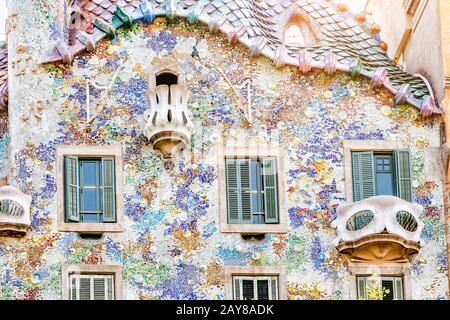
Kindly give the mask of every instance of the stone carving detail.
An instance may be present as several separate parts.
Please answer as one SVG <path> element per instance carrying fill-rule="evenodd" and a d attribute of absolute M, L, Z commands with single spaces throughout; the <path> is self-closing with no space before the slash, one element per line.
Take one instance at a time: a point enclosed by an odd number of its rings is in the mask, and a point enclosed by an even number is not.
<path fill-rule="evenodd" d="M 418 219 L 423 209 L 419 204 L 415 204 L 393 196 L 377 196 L 354 203 L 342 204 L 337 209 L 337 218 L 333 221 L 332 226 L 337 229 L 337 238 L 333 241 L 334 245 L 338 245 L 342 241 L 354 241 L 373 234 L 381 233 L 385 230 L 389 233 L 397 235 L 407 240 L 417 242 L 421 242 L 420 237 L 424 224 Z M 361 228 L 354 230 L 350 230 L 346 227 L 350 219 L 362 211 L 371 211 L 374 215 L 372 220 L 365 228 Z M 397 213 L 402 211 L 410 213 L 416 219 L 417 227 L 415 231 L 411 232 L 403 228 L 401 224 L 397 221 Z"/>
<path fill-rule="evenodd" d="M 0 188 L 0 236 L 4 236 L 21 237 L 25 235 L 31 224 L 30 209 L 30 205 L 32 200 L 31 196 L 24 194 L 19 190 L 11 186 L 5 186 Z"/>
<path fill-rule="evenodd" d="M 384 261 L 402 261 L 407 260 L 416 255 L 423 243 L 420 238 L 424 224 L 418 219 L 423 209 L 421 205 L 412 203 L 393 196 L 376 196 L 362 201 L 340 205 L 337 209 L 337 218 L 333 221 L 332 226 L 337 229 L 337 236 L 333 243 L 341 253 L 350 255 L 353 260 Z"/>
<path fill-rule="evenodd" d="M 148 117 L 144 130 L 145 135 L 152 145 L 154 149 L 159 150 L 165 158 L 171 158 L 178 152 L 184 149 L 190 139 L 194 127 L 188 107 L 188 102 L 190 93 L 186 86 L 184 72 L 174 59 L 170 57 L 161 57 L 153 68 L 149 80 L 150 88 L 149 93 L 150 109 L 147 111 Z M 176 84 L 158 84 L 157 77 L 164 74 L 169 74 L 176 78 Z"/>
<path fill-rule="evenodd" d="M 189 92 L 184 86 L 178 85 L 160 85 L 149 92 L 150 104 L 150 115 L 144 130 L 144 134 L 148 138 L 154 149 L 160 150 L 165 158 L 172 158 L 176 152 L 183 149 L 190 139 L 191 133 L 194 127 L 190 119 L 190 114 L 187 105 L 189 98 Z"/>

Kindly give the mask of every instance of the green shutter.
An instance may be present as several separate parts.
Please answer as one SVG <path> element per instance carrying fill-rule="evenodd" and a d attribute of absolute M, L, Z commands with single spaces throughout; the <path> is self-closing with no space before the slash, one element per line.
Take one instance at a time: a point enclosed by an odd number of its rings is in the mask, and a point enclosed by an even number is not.
<path fill-rule="evenodd" d="M 103 222 L 116 222 L 115 193 L 115 180 L 114 159 L 112 156 L 107 158 L 102 158 L 102 171 L 103 201 Z"/>
<path fill-rule="evenodd" d="M 275 158 L 267 158 L 263 160 L 263 183 L 264 199 L 265 207 L 266 223 L 279 223 L 278 205 L 277 182 L 277 177 L 276 162 Z"/>
<path fill-rule="evenodd" d="M 251 163 L 250 159 L 238 159 L 239 168 L 239 172 L 240 192 L 240 222 L 244 224 L 252 223 L 251 198 Z"/>
<path fill-rule="evenodd" d="M 234 300 L 242 300 L 241 294 L 242 292 L 242 282 L 241 278 L 237 277 L 235 277 L 234 280 Z"/>
<path fill-rule="evenodd" d="M 226 169 L 227 197 L 227 201 L 228 223 L 239 223 L 239 208 L 238 185 L 238 176 L 237 161 L 233 159 L 226 159 Z"/>
<path fill-rule="evenodd" d="M 357 280 L 357 286 L 358 294 L 357 299 L 360 300 L 367 300 L 367 293 L 366 282 L 366 278 L 364 277 L 358 277 Z"/>
<path fill-rule="evenodd" d="M 231 223 L 240 223 L 245 224 L 252 223 L 251 200 L 251 168 L 249 159 L 226 159 L 226 170 L 227 192 L 227 200 L 228 222 Z"/>
<path fill-rule="evenodd" d="M 79 173 L 78 158 L 71 156 L 65 158 L 65 206 L 66 220 L 79 222 Z"/>
<path fill-rule="evenodd" d="M 352 152 L 352 165 L 353 187 L 353 201 L 359 201 L 371 197 L 375 195 L 375 180 L 373 160 L 373 151 L 367 152 Z"/>
<path fill-rule="evenodd" d="M 412 170 L 410 152 L 409 150 L 397 150 L 395 154 L 396 155 L 397 175 L 396 174 L 397 182 L 397 196 L 407 201 L 412 201 Z"/>

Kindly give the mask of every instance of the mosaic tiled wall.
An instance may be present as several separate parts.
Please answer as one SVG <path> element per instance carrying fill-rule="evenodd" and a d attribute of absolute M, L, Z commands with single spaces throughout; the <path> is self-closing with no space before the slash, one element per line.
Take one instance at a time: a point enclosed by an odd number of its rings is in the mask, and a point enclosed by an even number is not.
<path fill-rule="evenodd" d="M 9 174 L 10 183 L 33 197 L 31 232 L 23 239 L 0 238 L 0 299 L 61 299 L 61 263 L 118 263 L 123 265 L 124 299 L 224 299 L 224 265 L 287 266 L 288 298 L 293 299 L 348 299 L 350 294 L 347 261 L 338 255 L 331 243 L 335 236 L 331 223 L 335 217 L 336 205 L 345 202 L 343 174 L 343 140 L 400 140 L 412 149 L 415 201 L 426 207 L 422 217 L 425 224 L 423 238 L 425 245 L 411 266 L 413 299 L 447 299 L 448 287 L 442 188 L 441 181 L 427 181 L 424 170 L 424 149 L 439 146 L 439 118 L 422 119 L 415 108 L 404 105 L 393 107 L 392 96 L 384 90 L 373 90 L 366 80 L 354 79 L 344 74 L 329 76 L 322 72 L 303 75 L 293 68 L 274 69 L 269 60 L 262 58 L 249 60 L 247 50 L 229 44 L 224 36 L 210 35 L 204 26 L 187 26 L 182 19 L 172 23 L 158 18 L 154 25 L 136 25 L 130 30 L 120 31 L 116 39 L 102 42 L 95 52 L 77 57 L 73 66 L 49 65 L 13 78 L 10 88 L 10 156 L 12 170 Z M 244 242 L 238 234 L 220 234 L 219 229 L 217 162 L 217 147 L 221 138 L 236 139 L 252 144 L 263 143 L 281 144 L 287 149 L 289 166 L 285 169 L 289 232 L 284 235 L 269 235 L 261 242 Z M 104 235 L 100 240 L 83 240 L 75 233 L 59 233 L 56 226 L 56 177 L 55 147 L 61 144 L 118 145 L 123 146 L 125 233 Z M 172 55 L 186 72 L 188 86 L 192 93 L 191 108 L 195 130 L 191 145 L 171 163 L 165 161 L 151 149 L 142 133 L 145 122 L 144 114 L 149 104 L 146 93 L 148 89 L 148 72 L 158 56 Z M 9 43 L 13 57 L 19 55 L 18 46 L 23 45 L 25 52 L 37 58 L 52 46 L 56 30 L 51 22 L 59 10 L 45 1 L 36 1 L 28 17 L 19 16 L 18 30 L 13 33 Z M 118 77 L 99 114 L 89 130 L 86 126 L 86 77 L 107 85 L 120 66 Z M 236 98 L 218 68 L 237 86 L 250 77 L 255 116 L 255 128 L 251 131 L 236 108 Z M 30 1 L 11 4 L 12 10 L 21 11 Z M 39 100 L 44 101 L 44 110 L 38 110 L 31 107 Z M 41 27 L 29 30 L 30 18 Z"/>

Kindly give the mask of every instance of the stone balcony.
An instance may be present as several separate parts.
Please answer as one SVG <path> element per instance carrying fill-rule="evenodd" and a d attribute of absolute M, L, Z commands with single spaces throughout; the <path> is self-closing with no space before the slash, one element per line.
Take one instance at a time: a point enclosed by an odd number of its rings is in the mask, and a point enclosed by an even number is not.
<path fill-rule="evenodd" d="M 419 252 L 422 242 L 420 238 L 424 224 L 420 220 L 420 216 L 423 210 L 422 206 L 391 196 L 376 196 L 358 202 L 343 204 L 337 207 L 337 218 L 332 222 L 332 227 L 336 228 L 337 236 L 333 243 L 339 252 L 350 256 L 353 261 L 374 261 L 381 262 L 406 261 L 411 259 Z"/>
<path fill-rule="evenodd" d="M 8 186 L 4 186 L 0 188 L 0 236 L 21 237 L 25 235 L 31 225 L 30 208 L 32 198 L 14 187 Z"/>
<path fill-rule="evenodd" d="M 144 130 L 145 135 L 155 149 L 159 150 L 165 158 L 172 158 L 178 152 L 184 149 L 190 139 L 194 126 L 190 118 L 190 113 L 188 109 L 188 102 L 190 93 L 183 85 L 169 85 L 160 85 L 149 91 L 150 107 L 148 120 Z"/>

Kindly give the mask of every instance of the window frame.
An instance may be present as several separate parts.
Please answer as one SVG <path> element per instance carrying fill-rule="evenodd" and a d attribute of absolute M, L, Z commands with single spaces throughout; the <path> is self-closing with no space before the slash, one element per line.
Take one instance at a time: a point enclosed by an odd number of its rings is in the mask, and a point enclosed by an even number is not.
<path fill-rule="evenodd" d="M 219 209 L 220 231 L 223 233 L 242 233 L 246 234 L 277 233 L 287 233 L 288 226 L 286 204 L 286 193 L 284 168 L 286 167 L 285 162 L 285 150 L 279 145 L 274 146 L 268 145 L 246 145 L 230 143 L 223 143 L 218 148 L 217 156 L 218 170 L 218 178 L 219 188 L 218 197 Z M 226 167 L 226 158 L 245 158 L 249 159 L 256 158 L 275 158 L 277 168 L 278 210 L 278 223 L 274 224 L 232 224 L 228 223 L 227 192 Z"/>
<path fill-rule="evenodd" d="M 58 146 L 56 150 L 57 174 L 57 209 L 58 231 L 65 232 L 71 232 L 90 233 L 123 232 L 123 180 L 122 157 L 122 147 L 118 146 L 65 146 Z M 116 222 L 66 222 L 65 203 L 66 192 L 64 186 L 64 161 L 67 156 L 72 156 L 82 158 L 99 158 L 114 157 L 115 185 L 115 198 Z"/>
<path fill-rule="evenodd" d="M 358 301 L 360 296 L 359 287 L 359 281 L 360 279 L 364 279 L 365 283 L 367 284 L 368 279 L 372 278 L 372 277 L 376 278 L 379 282 L 379 290 L 383 291 L 383 286 L 382 282 L 385 281 L 391 281 L 392 283 L 392 288 L 393 286 L 392 293 L 393 299 L 391 300 L 404 300 L 404 283 L 403 276 L 383 275 L 379 275 L 381 276 L 374 277 L 374 275 L 358 275 L 356 276 L 357 286 L 357 293 Z M 397 280 L 401 280 L 401 299 L 395 299 L 397 292 L 396 287 L 397 289 Z M 367 294 L 367 288 L 365 288 L 365 297 Z M 379 299 L 382 300 L 388 300 L 386 299 Z M 363 299 L 366 300 L 368 299 Z"/>
<path fill-rule="evenodd" d="M 407 145 L 401 141 L 395 140 L 344 140 L 343 145 L 344 159 L 343 159 L 345 187 L 345 196 L 347 202 L 354 202 L 353 191 L 352 157 L 352 153 L 356 152 L 373 151 L 374 154 L 379 153 L 388 153 L 390 152 L 395 153 L 396 150 L 411 149 L 411 146 Z M 412 200 L 414 200 L 413 193 L 412 195 Z M 395 160 L 393 165 L 396 165 Z"/>
<path fill-rule="evenodd" d="M 233 289 L 233 300 L 245 300 L 243 299 L 236 299 L 235 294 L 235 288 L 236 280 L 251 280 L 253 283 L 254 293 L 253 297 L 254 296 L 258 297 L 258 288 L 258 281 L 267 281 L 268 285 L 268 295 L 269 301 L 274 300 L 278 300 L 278 299 L 273 299 L 271 287 L 271 282 L 274 278 L 276 279 L 277 287 L 277 298 L 278 298 L 279 294 L 279 280 L 278 276 L 274 275 L 269 276 L 267 275 L 233 275 L 232 277 Z M 241 281 L 241 284 L 240 289 L 241 295 L 243 295 L 243 286 Z M 259 301 L 261 299 L 250 299 L 253 300 L 257 300 Z"/>
<path fill-rule="evenodd" d="M 103 186 L 101 182 L 102 178 L 101 179 L 102 163 L 102 158 L 99 157 L 95 158 L 90 157 L 86 158 L 82 157 L 78 157 L 79 183 L 79 209 L 80 223 L 90 223 L 88 222 L 82 221 L 82 215 L 89 214 L 96 214 L 98 224 L 100 220 L 100 217 L 103 213 L 102 206 L 103 208 L 103 197 L 102 192 Z M 90 212 L 86 210 L 83 210 L 85 204 L 84 201 L 85 200 L 82 195 L 84 189 L 91 189 L 92 186 L 88 186 L 84 185 L 84 173 L 82 169 L 83 163 L 87 163 L 90 162 L 95 163 L 96 169 L 96 178 L 95 176 L 96 183 L 95 188 L 97 190 L 96 206 L 99 210 L 96 212 Z"/>
<path fill-rule="evenodd" d="M 398 197 L 397 192 L 397 172 L 395 164 L 396 164 L 395 153 L 394 151 L 390 152 L 374 152 L 373 154 L 374 168 L 375 190 L 375 194 L 377 195 L 379 183 L 378 178 L 378 174 L 389 173 L 391 178 L 391 184 L 393 193 L 392 195 Z M 390 166 L 390 172 L 384 171 L 379 171 L 378 166 L 377 160 L 380 159 L 385 159 L 389 158 Z M 382 165 L 384 168 L 384 163 Z"/>
<path fill-rule="evenodd" d="M 229 160 L 234 161 L 236 167 L 239 167 L 237 176 L 243 177 L 240 173 L 242 169 L 238 163 L 249 161 L 249 188 L 250 214 L 251 222 L 244 222 L 240 221 L 234 223 L 230 221 L 230 212 L 228 212 L 230 208 L 227 197 L 227 223 L 230 224 L 265 225 L 272 224 L 280 224 L 279 205 L 278 175 L 278 165 L 276 157 L 252 157 L 248 158 L 234 157 L 225 157 L 225 164 L 226 166 Z M 275 203 L 277 219 L 277 222 L 271 222 L 269 218 L 266 217 L 267 213 L 266 201 L 265 184 L 264 165 L 265 161 L 269 161 L 273 163 L 276 171 L 274 175 L 275 186 L 271 188 L 275 188 Z M 228 178 L 228 168 L 225 169 L 225 181 L 227 196 L 228 197 L 229 189 Z M 265 222 L 254 223 L 255 217 L 259 217 L 259 219 Z M 253 207 L 255 203 L 256 200 L 256 207 L 261 210 L 257 211 L 253 211 Z M 253 176 L 254 169 L 255 169 L 256 180 Z M 239 202 L 242 207 L 242 198 L 240 198 Z M 256 199 L 253 198 L 256 191 Z M 237 198 L 241 197 L 238 193 Z M 242 216 L 238 219 L 241 220 Z"/>
<path fill-rule="evenodd" d="M 410 263 L 408 262 L 389 262 L 385 263 L 369 262 L 349 262 L 348 271 L 349 269 L 350 293 L 350 300 L 358 300 L 358 288 L 357 281 L 358 277 L 370 276 L 375 274 L 384 277 L 402 277 L 403 287 L 403 300 L 411 300 L 412 298 L 411 278 Z"/>
<path fill-rule="evenodd" d="M 277 277 L 278 291 L 278 300 L 287 300 L 286 272 L 286 267 L 259 266 L 224 266 L 225 280 L 225 300 L 234 300 L 234 285 L 233 281 L 235 277 L 270 277 L 275 276 Z"/>
<path fill-rule="evenodd" d="M 72 275 L 79 275 L 81 276 L 86 275 L 95 276 L 112 275 L 114 278 L 114 288 L 113 292 L 114 300 L 123 300 L 123 293 L 122 270 L 122 266 L 114 264 L 99 264 L 95 265 L 83 264 L 63 264 L 62 267 L 62 300 L 70 300 L 70 294 L 71 284 L 70 280 Z"/>
<path fill-rule="evenodd" d="M 80 274 L 70 273 L 68 274 L 69 280 L 69 300 L 79 300 L 80 290 L 76 290 L 76 293 L 77 299 L 72 299 L 72 294 L 73 288 L 72 279 L 75 278 L 75 280 L 80 280 L 84 278 L 89 279 L 90 283 L 90 293 L 91 299 L 89 300 L 94 300 L 95 294 L 94 286 L 93 284 L 95 279 L 103 279 L 103 281 L 106 281 L 107 286 L 105 286 L 105 294 L 107 297 L 108 293 L 108 284 L 106 278 L 107 277 L 111 277 L 112 279 L 112 288 L 111 292 L 112 298 L 111 300 L 115 300 L 116 293 L 115 292 L 115 276 L 112 274 L 95 274 L 97 273 L 89 274 Z M 104 299 L 106 301 L 110 299 Z M 80 281 L 75 281 L 78 282 Z"/>

